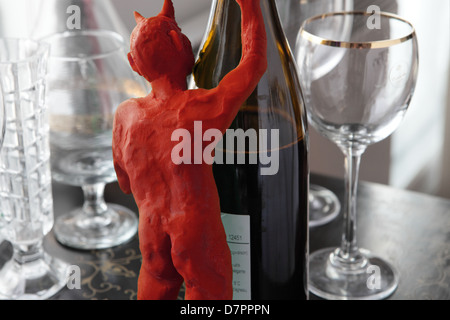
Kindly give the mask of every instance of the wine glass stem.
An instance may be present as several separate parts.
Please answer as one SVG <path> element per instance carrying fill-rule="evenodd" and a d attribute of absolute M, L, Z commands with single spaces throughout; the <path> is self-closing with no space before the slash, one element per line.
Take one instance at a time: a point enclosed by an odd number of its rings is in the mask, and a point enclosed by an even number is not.
<path fill-rule="evenodd" d="M 82 187 L 84 194 L 84 198 L 83 211 L 89 216 L 99 216 L 103 213 L 107 211 L 107 205 L 104 200 L 104 192 L 105 184 L 101 183 L 97 183 L 99 184 L 86 185 Z"/>
<path fill-rule="evenodd" d="M 356 234 L 357 197 L 357 191 L 361 156 L 364 150 L 349 148 L 345 152 L 345 161 L 346 177 L 345 181 L 346 189 L 346 194 L 344 216 L 344 229 L 339 257 L 348 261 L 350 260 L 359 259 L 359 249 L 357 245 Z"/>

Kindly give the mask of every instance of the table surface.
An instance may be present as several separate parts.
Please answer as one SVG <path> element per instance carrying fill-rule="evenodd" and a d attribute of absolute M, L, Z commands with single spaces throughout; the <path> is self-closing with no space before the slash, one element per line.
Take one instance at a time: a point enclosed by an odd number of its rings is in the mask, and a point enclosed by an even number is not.
<path fill-rule="evenodd" d="M 398 269 L 400 276 L 399 288 L 388 299 L 404 299 L 412 300 L 425 299 L 433 299 L 446 300 L 450 299 L 450 200 L 408 191 L 400 190 L 377 184 L 361 182 L 358 197 L 357 235 L 359 246 L 368 249 L 392 263 Z M 112 249 L 84 251 L 70 249 L 59 244 L 50 232 L 43 243 L 48 253 L 81 268 L 81 289 L 64 287 L 53 299 L 84 299 L 113 300 L 136 299 L 137 281 L 141 260 L 137 236 L 127 243 Z M 310 228 L 310 252 L 327 247 L 337 247 L 340 243 L 342 228 L 342 212 L 337 219 L 321 227 Z M 81 189 L 54 183 L 55 216 L 65 213 L 82 203 L 83 198 Z M 115 183 L 106 187 L 105 197 L 107 201 L 124 205 L 138 213 L 133 197 L 124 195 Z M 342 180 L 312 174 L 311 182 L 328 188 L 336 193 L 339 199 L 343 202 L 344 194 L 344 185 Z M 11 253 L 11 246 L 5 242 L 0 247 L 0 267 Z"/>

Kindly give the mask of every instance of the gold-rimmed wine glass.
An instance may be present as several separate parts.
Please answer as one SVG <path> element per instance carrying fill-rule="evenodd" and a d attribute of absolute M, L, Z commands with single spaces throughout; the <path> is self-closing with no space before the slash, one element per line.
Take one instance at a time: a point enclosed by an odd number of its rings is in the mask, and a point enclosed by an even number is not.
<path fill-rule="evenodd" d="M 312 253 L 310 257 L 310 277 L 309 284 L 311 292 L 320 297 L 328 299 L 382 299 L 393 293 L 398 286 L 399 276 L 394 266 L 364 249 L 359 248 L 356 240 L 357 194 L 358 174 L 361 157 L 368 146 L 384 139 L 393 133 L 402 121 L 413 95 L 418 71 L 418 46 L 414 27 L 407 21 L 393 14 L 381 13 L 376 17 L 364 12 L 339 12 L 326 14 L 310 18 L 302 25 L 297 42 L 299 70 L 309 121 L 320 133 L 335 143 L 344 152 L 346 172 L 345 182 L 346 188 L 346 201 L 344 207 L 344 227 L 341 246 L 337 248 L 328 248 Z M 323 56 L 342 56 L 334 67 L 323 72 L 324 62 Z M 342 34 L 332 26 L 343 23 L 351 25 L 350 32 Z M 380 24 L 371 23 L 375 17 Z"/>

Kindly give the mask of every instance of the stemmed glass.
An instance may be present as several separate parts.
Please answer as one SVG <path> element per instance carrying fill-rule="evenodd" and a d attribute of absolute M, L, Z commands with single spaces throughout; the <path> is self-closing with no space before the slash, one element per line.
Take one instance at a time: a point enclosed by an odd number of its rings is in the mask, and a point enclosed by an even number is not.
<path fill-rule="evenodd" d="M 279 0 L 277 4 L 280 10 L 280 16 L 283 22 L 286 36 L 290 44 L 294 49 L 294 53 L 298 53 L 298 48 L 295 47 L 297 35 L 300 27 L 305 20 L 313 16 L 329 12 L 346 11 L 353 9 L 353 0 L 306 0 L 302 1 L 292 0 Z M 333 220 L 339 215 L 341 208 L 341 203 L 335 194 L 330 190 L 322 186 L 315 184 L 310 184 L 309 197 L 309 227 L 315 227 L 323 225 Z M 333 69 L 342 57 L 342 55 L 333 55 L 327 57 L 325 56 L 321 57 L 322 61 L 327 59 L 328 63 L 323 64 L 322 72 Z M 336 21 L 335 28 L 343 34 L 349 31 L 349 25 L 347 21 Z M 327 54 L 326 51 L 321 54 Z"/>
<path fill-rule="evenodd" d="M 5 114 L 1 122 L 6 121 L 4 141 L 0 154 L 0 230 L 7 241 L 11 242 L 13 249 L 13 256 L 3 267 L 0 273 L 0 299 L 45 299 L 55 294 L 66 284 L 68 264 L 48 254 L 43 245 L 44 236 L 48 234 L 53 226 L 53 205 L 50 163 L 48 109 L 45 103 L 47 62 L 49 47 L 43 43 L 25 39 L 0 39 L 0 84 L 3 97 L 1 101 L 5 108 Z"/>
<path fill-rule="evenodd" d="M 116 246 L 128 240 L 136 234 L 138 222 L 136 214 L 124 207 L 114 204 L 106 204 L 103 197 L 105 185 L 117 180 L 113 164 L 112 149 L 112 128 L 115 111 L 121 102 L 134 97 L 146 95 L 147 91 L 146 85 L 135 76 L 129 65 L 126 55 L 126 47 L 121 36 L 115 32 L 102 30 L 87 30 L 55 34 L 44 39 L 51 47 L 48 82 L 49 86 L 48 102 L 50 109 L 50 133 L 52 176 L 55 181 L 75 186 L 81 186 L 84 193 L 84 206 L 56 219 L 54 231 L 57 240 L 66 246 L 82 249 L 101 249 Z"/>
<path fill-rule="evenodd" d="M 301 80 L 310 123 L 323 135 L 335 143 L 343 152 L 346 158 L 346 202 L 344 208 L 344 227 L 341 246 L 337 248 L 328 248 L 312 253 L 310 257 L 310 278 L 309 283 L 311 292 L 322 298 L 331 299 L 380 299 L 385 298 L 394 292 L 398 284 L 398 274 L 394 267 L 384 260 L 373 255 L 367 250 L 358 248 L 356 237 L 356 214 L 358 174 L 361 156 L 369 145 L 381 141 L 393 133 L 403 119 L 413 95 L 418 71 L 418 48 L 415 30 L 410 23 L 395 15 L 384 13 L 374 16 L 361 12 L 341 12 L 327 14 L 310 18 L 302 25 L 298 42 L 298 59 Z M 344 55 L 330 72 L 315 75 L 316 71 L 321 69 L 326 62 L 321 57 L 331 55 Z M 333 27 L 337 23 L 351 23 L 351 32 L 343 34 Z M 378 19 L 376 24 L 373 19 Z"/>

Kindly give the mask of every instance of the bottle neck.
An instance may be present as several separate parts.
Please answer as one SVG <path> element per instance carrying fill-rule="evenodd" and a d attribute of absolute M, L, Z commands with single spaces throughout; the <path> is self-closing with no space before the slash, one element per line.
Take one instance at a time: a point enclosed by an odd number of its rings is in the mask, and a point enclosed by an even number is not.
<path fill-rule="evenodd" d="M 216 26 L 220 26 L 220 31 L 227 30 L 227 33 L 240 30 L 241 11 L 239 6 L 235 0 L 214 0 L 212 6 L 212 10 L 210 15 L 209 30 Z M 261 8 L 266 24 L 272 25 L 274 29 L 279 29 L 279 31 L 283 31 L 278 12 L 275 0 L 261 0 Z M 240 36 L 240 32 L 232 32 Z"/>
<path fill-rule="evenodd" d="M 271 128 L 275 117 L 287 125 L 283 129 L 286 133 L 280 141 L 280 146 L 289 146 L 305 138 L 307 133 L 306 116 L 304 110 L 304 104 L 297 73 L 297 67 L 280 22 L 276 5 L 274 0 L 260 0 L 262 13 L 265 25 L 267 44 L 267 57 L 268 63 L 266 71 L 255 89 L 244 103 L 231 128 L 256 129 Z M 193 72 L 190 87 L 195 88 L 211 89 L 217 87 L 223 78 L 239 65 L 242 56 L 241 23 L 241 8 L 235 0 L 215 0 L 212 4 L 209 22 Z M 294 131 L 289 130 L 293 127 Z"/>
<path fill-rule="evenodd" d="M 241 8 L 235 0 L 214 0 L 212 4 L 211 11 L 206 34 L 202 42 L 202 47 L 196 64 L 194 68 L 194 76 L 198 86 L 207 89 L 217 86 L 219 82 L 222 78 L 239 64 L 241 57 Z M 271 60 L 273 55 L 282 56 L 291 56 L 291 52 L 284 33 L 279 17 L 276 5 L 274 0 L 261 0 L 261 7 L 266 29 L 268 53 L 268 59 Z M 202 77 L 213 72 L 212 80 L 203 81 Z M 208 60 L 204 61 L 203 57 L 208 56 Z"/>
<path fill-rule="evenodd" d="M 215 12 L 214 17 L 215 22 L 221 27 L 221 33 L 228 35 L 236 39 L 240 42 L 241 26 L 241 11 L 239 6 L 235 0 L 215 0 L 216 6 L 214 12 Z M 261 10 L 263 15 L 266 28 L 268 46 L 276 46 L 278 49 L 287 50 L 288 43 L 280 19 L 277 7 L 275 0 L 260 0 L 261 4 Z M 281 44 L 284 48 L 279 48 Z"/>

